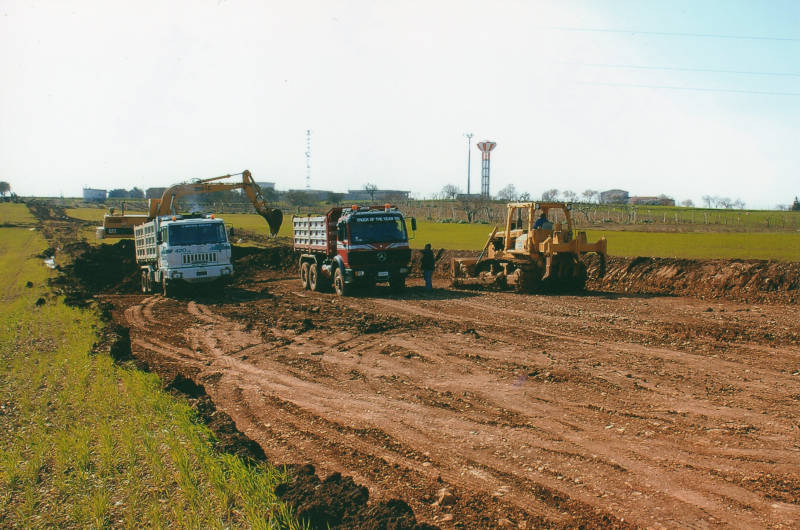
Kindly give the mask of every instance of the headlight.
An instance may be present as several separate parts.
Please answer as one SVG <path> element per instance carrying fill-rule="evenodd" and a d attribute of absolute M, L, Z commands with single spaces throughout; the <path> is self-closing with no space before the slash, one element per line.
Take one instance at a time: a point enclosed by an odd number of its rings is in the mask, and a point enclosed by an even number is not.
<path fill-rule="evenodd" d="M 223 268 L 221 271 L 221 275 L 230 275 L 232 272 L 233 271 L 229 268 Z"/>
<path fill-rule="evenodd" d="M 360 277 L 364 276 L 365 275 L 365 271 L 361 270 L 354 272 L 355 276 Z"/>
<path fill-rule="evenodd" d="M 181 272 L 177 271 L 172 271 L 171 273 L 171 277 L 175 279 L 181 279 L 183 275 L 182 274 Z"/>

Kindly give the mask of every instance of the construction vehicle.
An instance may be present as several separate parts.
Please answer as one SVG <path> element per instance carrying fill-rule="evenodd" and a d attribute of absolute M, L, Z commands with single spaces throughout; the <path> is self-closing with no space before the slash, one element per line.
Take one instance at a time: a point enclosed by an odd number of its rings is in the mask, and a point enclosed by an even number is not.
<path fill-rule="evenodd" d="M 160 199 L 149 199 L 148 204 L 149 210 L 148 214 L 131 214 L 125 215 L 124 208 L 120 215 L 115 214 L 112 209 L 111 213 L 104 216 L 103 225 L 97 228 L 96 235 L 98 239 L 113 237 L 120 238 L 134 236 L 134 227 L 161 216 L 176 215 L 177 201 L 180 197 L 223 191 L 242 189 L 257 211 L 267 222 L 272 236 L 276 235 L 282 223 L 283 214 L 281 210 L 268 207 L 267 203 L 262 194 L 259 186 L 255 183 L 249 170 L 245 170 L 241 173 L 221 176 L 173 185 L 165 190 Z M 219 182 L 217 181 L 239 175 L 243 178 L 241 182 Z"/>
<path fill-rule="evenodd" d="M 223 220 L 211 215 L 196 215 L 183 216 L 157 216 L 153 219 L 133 227 L 136 259 L 141 271 L 141 284 L 142 292 L 147 293 L 160 289 L 166 297 L 181 283 L 188 284 L 198 284 L 216 282 L 232 277 L 233 267 L 230 260 L 231 250 Z"/>
<path fill-rule="evenodd" d="M 293 247 L 300 254 L 299 261 L 300 278 L 303 288 L 318 292 L 332 285 L 338 296 L 346 296 L 357 286 L 372 288 L 378 283 L 388 283 L 393 291 L 398 292 L 404 289 L 411 256 L 405 220 L 401 212 L 389 204 L 382 207 L 334 207 L 323 216 L 294 216 L 293 221 Z M 416 219 L 411 217 L 412 231 L 416 232 Z"/>
<path fill-rule="evenodd" d="M 505 230 L 500 231 L 495 227 L 478 258 L 454 258 L 452 264 L 453 286 L 482 285 L 514 288 L 520 292 L 536 292 L 552 290 L 580 290 L 584 288 L 587 277 L 587 269 L 582 257 L 587 253 L 597 253 L 600 257 L 600 276 L 604 274 L 607 249 L 605 237 L 593 243 L 588 242 L 585 232 L 574 230 L 569 204 L 557 202 L 520 202 L 508 204 Z M 541 226 L 534 220 L 543 215 Z"/>

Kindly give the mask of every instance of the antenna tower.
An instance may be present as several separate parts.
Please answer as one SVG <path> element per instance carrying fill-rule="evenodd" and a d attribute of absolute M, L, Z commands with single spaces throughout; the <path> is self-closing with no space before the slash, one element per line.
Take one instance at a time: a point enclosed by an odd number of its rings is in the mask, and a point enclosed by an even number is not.
<path fill-rule="evenodd" d="M 306 149 L 305 153 L 306 163 L 306 189 L 310 191 L 311 165 L 311 130 L 306 130 Z"/>

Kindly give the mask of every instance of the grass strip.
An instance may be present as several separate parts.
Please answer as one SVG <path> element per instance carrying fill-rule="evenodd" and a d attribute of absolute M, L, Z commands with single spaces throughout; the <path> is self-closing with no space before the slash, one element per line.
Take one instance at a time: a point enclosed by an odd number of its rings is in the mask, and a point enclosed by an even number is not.
<path fill-rule="evenodd" d="M 186 403 L 161 390 L 158 376 L 117 364 L 106 354 L 90 354 L 102 324 L 95 312 L 71 308 L 47 294 L 48 271 L 34 255 L 47 246 L 38 231 L 6 227 L 0 230 L 0 299 L 0 445 L 0 527 L 80 527 L 128 526 L 219 528 L 226 527 L 299 528 L 288 507 L 274 496 L 275 485 L 287 479 L 285 471 L 265 464 L 252 464 L 214 449 L 215 437 Z"/>

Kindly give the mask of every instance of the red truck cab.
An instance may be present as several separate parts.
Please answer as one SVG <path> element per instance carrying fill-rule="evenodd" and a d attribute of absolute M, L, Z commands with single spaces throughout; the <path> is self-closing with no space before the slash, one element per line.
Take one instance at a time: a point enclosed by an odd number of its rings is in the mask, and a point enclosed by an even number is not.
<path fill-rule="evenodd" d="M 352 287 L 359 286 L 371 288 L 378 283 L 388 283 L 394 292 L 404 289 L 411 256 L 408 233 L 404 216 L 397 208 L 387 205 L 383 207 L 334 207 L 324 216 L 294 216 L 293 221 L 293 242 L 295 250 L 300 253 L 299 264 L 301 281 L 305 289 L 320 290 L 332 285 L 338 295 L 346 295 Z M 411 218 L 411 230 L 416 231 L 416 220 Z"/>

